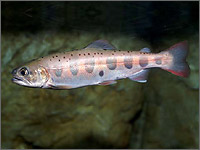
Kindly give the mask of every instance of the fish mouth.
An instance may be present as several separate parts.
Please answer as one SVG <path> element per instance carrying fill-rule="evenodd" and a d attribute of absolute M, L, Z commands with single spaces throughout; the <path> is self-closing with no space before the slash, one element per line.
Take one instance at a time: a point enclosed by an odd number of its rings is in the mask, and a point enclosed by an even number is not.
<path fill-rule="evenodd" d="M 28 86 L 29 87 L 30 86 L 30 82 L 29 81 L 16 76 L 13 76 L 12 81 L 14 83 L 19 84 L 17 85 Z"/>
<path fill-rule="evenodd" d="M 14 76 L 12 79 L 12 83 L 13 82 L 20 85 L 25 85 L 23 86 L 27 85 L 27 82 L 24 80 L 18 77 Z"/>
<path fill-rule="evenodd" d="M 14 82 L 23 81 L 23 80 L 17 77 L 13 77 L 12 80 Z"/>

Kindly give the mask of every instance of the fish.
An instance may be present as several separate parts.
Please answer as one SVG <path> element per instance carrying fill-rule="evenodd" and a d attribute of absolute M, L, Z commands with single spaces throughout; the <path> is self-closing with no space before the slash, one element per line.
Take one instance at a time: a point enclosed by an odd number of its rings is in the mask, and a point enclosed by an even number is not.
<path fill-rule="evenodd" d="M 176 44 L 165 50 L 158 53 L 151 53 L 150 49 L 145 47 L 138 51 L 132 51 L 118 50 L 111 44 L 105 40 L 97 40 L 82 49 L 64 52 L 55 53 L 44 57 L 38 58 L 22 66 L 12 70 L 12 74 L 13 76 L 12 81 L 17 84 L 28 87 L 33 87 L 55 89 L 71 89 L 93 85 L 109 85 L 117 83 L 117 80 L 121 79 L 128 78 L 133 81 L 143 83 L 147 82 L 148 75 L 151 68 L 160 68 L 180 77 L 188 77 L 190 73 L 190 69 L 188 64 L 186 60 L 188 53 L 189 46 L 187 41 L 180 42 Z"/>

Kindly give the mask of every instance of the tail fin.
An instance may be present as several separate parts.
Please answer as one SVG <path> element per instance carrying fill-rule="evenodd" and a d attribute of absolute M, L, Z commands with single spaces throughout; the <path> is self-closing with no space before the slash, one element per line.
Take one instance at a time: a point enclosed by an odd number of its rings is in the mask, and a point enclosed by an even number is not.
<path fill-rule="evenodd" d="M 188 52 L 188 45 L 187 41 L 182 41 L 184 42 L 181 42 L 177 44 L 176 44 L 165 51 L 161 52 L 163 54 L 167 53 L 172 55 L 173 59 L 171 65 L 169 66 L 165 66 L 161 68 L 165 70 L 166 70 L 178 76 L 187 77 L 188 77 L 190 73 L 190 69 L 186 61 L 186 59 Z"/>

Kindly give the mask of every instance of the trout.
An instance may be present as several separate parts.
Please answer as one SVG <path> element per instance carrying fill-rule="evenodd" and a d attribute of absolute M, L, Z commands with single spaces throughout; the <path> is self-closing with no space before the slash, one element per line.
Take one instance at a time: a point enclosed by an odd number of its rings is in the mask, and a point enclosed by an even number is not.
<path fill-rule="evenodd" d="M 117 50 L 114 46 L 110 44 L 105 40 L 97 40 L 86 47 L 80 50 L 71 51 L 52 54 L 44 57 L 39 58 L 30 62 L 23 66 L 17 68 L 12 71 L 13 76 L 12 81 L 17 84 L 29 87 L 47 88 L 58 89 L 70 89 L 92 85 L 106 85 L 115 84 L 118 79 L 128 78 L 134 81 L 143 83 L 147 82 L 148 73 L 150 69 L 155 67 L 163 69 L 174 74 L 178 76 L 185 77 L 189 77 L 190 69 L 186 61 L 186 57 L 188 53 L 188 45 L 187 41 L 181 42 L 159 53 L 151 53 L 149 48 L 144 48 L 139 51 L 129 51 Z"/>

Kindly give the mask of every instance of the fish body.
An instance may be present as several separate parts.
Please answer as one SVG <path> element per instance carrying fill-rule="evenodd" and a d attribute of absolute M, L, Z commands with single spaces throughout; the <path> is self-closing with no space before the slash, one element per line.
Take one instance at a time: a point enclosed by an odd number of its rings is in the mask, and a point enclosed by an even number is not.
<path fill-rule="evenodd" d="M 32 87 L 48 88 L 59 89 L 69 89 L 81 87 L 91 85 L 108 85 L 116 83 L 116 80 L 126 78 L 139 82 L 147 82 L 148 73 L 150 69 L 156 67 L 161 68 L 179 76 L 186 77 L 189 75 L 190 70 L 188 65 L 185 60 L 188 52 L 188 45 L 186 41 L 177 44 L 173 46 L 166 50 L 156 54 L 150 52 L 149 48 L 144 48 L 140 51 L 130 51 L 116 50 L 115 47 L 104 40 L 99 40 L 90 44 L 84 49 L 66 52 L 57 53 L 44 57 L 38 59 L 31 62 L 26 65 L 13 70 L 13 82 L 22 85 Z"/>

